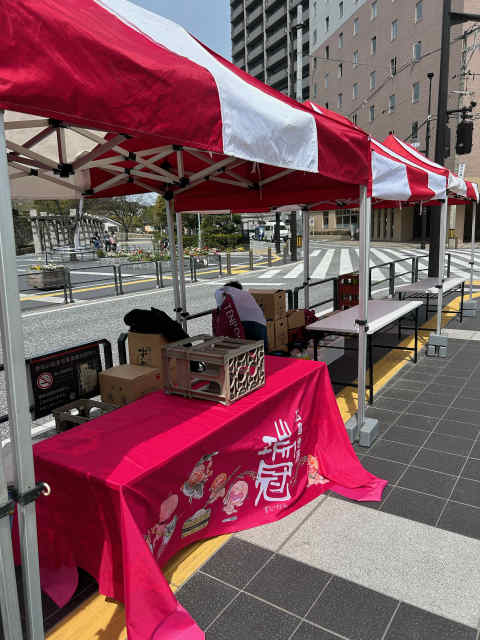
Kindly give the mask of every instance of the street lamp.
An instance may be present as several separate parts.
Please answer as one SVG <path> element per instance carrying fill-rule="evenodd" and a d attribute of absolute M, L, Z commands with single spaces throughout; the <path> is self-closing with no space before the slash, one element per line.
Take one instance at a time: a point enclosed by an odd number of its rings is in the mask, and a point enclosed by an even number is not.
<path fill-rule="evenodd" d="M 426 130 L 426 137 L 425 148 L 426 156 L 429 157 L 430 143 L 431 112 L 432 80 L 434 76 L 434 72 L 430 72 L 426 75 L 429 81 L 429 91 L 428 110 Z M 427 212 L 427 210 L 423 207 L 423 203 L 420 204 L 421 222 L 421 249 L 425 249 L 426 245 Z"/>

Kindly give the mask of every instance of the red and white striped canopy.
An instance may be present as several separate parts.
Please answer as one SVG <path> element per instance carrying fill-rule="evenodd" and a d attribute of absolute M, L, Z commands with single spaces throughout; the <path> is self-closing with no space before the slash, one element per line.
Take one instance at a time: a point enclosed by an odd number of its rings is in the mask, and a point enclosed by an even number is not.
<path fill-rule="evenodd" d="M 441 174 L 411 159 L 401 155 L 390 149 L 371 137 L 370 141 L 371 151 L 371 195 L 374 200 L 382 200 L 382 206 L 387 206 L 384 202 L 416 202 L 442 198 L 446 198 L 446 174 Z M 308 100 L 305 104 L 318 114 L 325 119 L 341 123 L 353 130 L 359 131 L 358 127 L 345 117 L 322 107 Z M 345 200 L 340 198 L 341 206 L 352 206 L 356 199 Z M 323 201 L 325 208 L 329 208 L 330 203 Z"/>
<path fill-rule="evenodd" d="M 4 27 L 0 44 L 0 107 L 7 110 L 7 140 L 13 196 L 32 195 L 28 187 L 31 169 L 45 182 L 40 197 L 78 197 L 82 193 L 104 196 L 152 191 L 174 193 L 177 209 L 246 209 L 309 201 L 314 191 L 342 195 L 369 183 L 369 154 L 368 135 L 343 123 L 322 117 L 248 75 L 213 52 L 175 23 L 124 0 L 1 0 L 0 22 Z M 53 139 L 59 143 L 45 153 L 45 145 Z M 33 120 L 17 113 L 41 116 Z"/>
<path fill-rule="evenodd" d="M 478 201 L 479 195 L 477 185 L 465 180 L 452 172 L 447 168 L 434 162 L 418 151 L 412 146 L 391 134 L 384 141 L 385 146 L 407 160 L 412 161 L 439 175 L 446 176 L 447 180 L 448 190 L 450 194 L 454 194 L 466 199 L 471 200 Z"/>

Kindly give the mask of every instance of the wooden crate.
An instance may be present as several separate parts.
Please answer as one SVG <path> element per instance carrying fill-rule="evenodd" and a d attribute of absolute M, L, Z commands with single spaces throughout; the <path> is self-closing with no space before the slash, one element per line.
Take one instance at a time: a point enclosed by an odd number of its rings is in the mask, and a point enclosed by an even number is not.
<path fill-rule="evenodd" d="M 89 399 L 79 399 L 51 411 L 55 419 L 57 433 L 61 433 L 81 424 L 119 408 L 117 405 L 111 404 Z"/>
<path fill-rule="evenodd" d="M 200 335 L 166 345 L 162 351 L 165 388 L 166 393 L 176 394 L 191 398 L 206 399 L 216 401 L 227 405 L 265 385 L 264 348 L 264 341 L 252 341 L 226 337 L 213 337 L 206 335 Z"/>

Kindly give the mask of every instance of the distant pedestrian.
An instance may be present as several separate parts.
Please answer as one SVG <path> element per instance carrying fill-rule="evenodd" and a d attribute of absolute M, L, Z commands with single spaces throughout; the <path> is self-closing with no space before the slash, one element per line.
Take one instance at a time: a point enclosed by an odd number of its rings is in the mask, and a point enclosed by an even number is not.
<path fill-rule="evenodd" d="M 117 239 L 115 233 L 116 232 L 112 232 L 110 238 L 110 247 L 113 252 L 116 252 L 117 250 Z"/>
<path fill-rule="evenodd" d="M 104 246 L 105 251 L 108 252 L 110 251 L 110 239 L 109 234 L 105 231 L 103 238 Z"/>

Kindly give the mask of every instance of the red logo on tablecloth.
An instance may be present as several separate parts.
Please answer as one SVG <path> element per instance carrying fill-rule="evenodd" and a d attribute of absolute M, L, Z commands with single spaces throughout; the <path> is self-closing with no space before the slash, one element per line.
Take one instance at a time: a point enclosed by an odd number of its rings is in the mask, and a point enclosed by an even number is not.
<path fill-rule="evenodd" d="M 53 382 L 53 375 L 48 372 L 44 372 L 37 376 L 37 387 L 42 390 L 46 390 L 50 388 L 52 386 Z"/>

